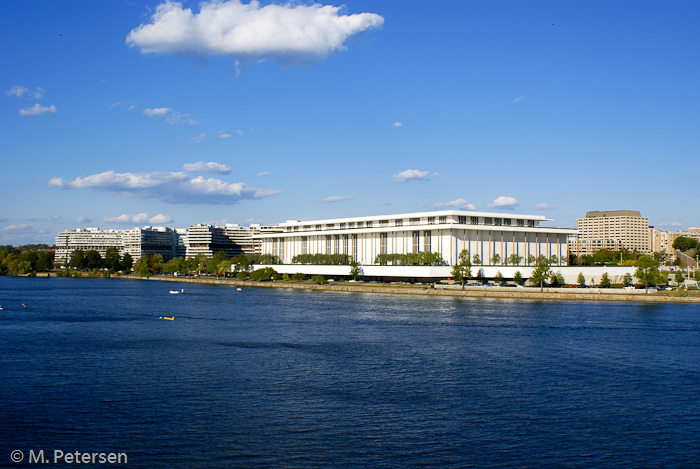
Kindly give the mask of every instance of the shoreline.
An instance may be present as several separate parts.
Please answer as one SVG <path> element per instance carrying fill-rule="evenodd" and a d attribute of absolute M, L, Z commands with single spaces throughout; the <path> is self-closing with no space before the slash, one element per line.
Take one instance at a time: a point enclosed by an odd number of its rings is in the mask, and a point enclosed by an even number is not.
<path fill-rule="evenodd" d="M 700 297 L 678 297 L 667 295 L 674 292 L 640 293 L 633 294 L 627 293 L 619 293 L 615 290 L 597 289 L 590 289 L 585 293 L 566 288 L 548 289 L 551 291 L 517 291 L 521 289 L 502 287 L 475 287 L 463 289 L 458 288 L 433 288 L 428 285 L 407 285 L 351 283 L 347 282 L 332 284 L 316 284 L 296 282 L 284 282 L 280 281 L 258 282 L 247 280 L 199 277 L 195 278 L 190 278 L 158 276 L 144 277 L 130 275 L 112 278 L 188 283 L 194 283 L 243 287 L 268 288 L 287 288 L 309 290 L 364 293 L 402 294 L 502 299 L 574 301 L 668 303 L 687 304 L 700 304 Z"/>

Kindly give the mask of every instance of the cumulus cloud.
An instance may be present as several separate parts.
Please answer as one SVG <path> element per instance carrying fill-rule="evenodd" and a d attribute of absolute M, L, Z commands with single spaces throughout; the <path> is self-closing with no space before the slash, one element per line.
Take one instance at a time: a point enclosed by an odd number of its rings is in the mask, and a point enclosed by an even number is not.
<path fill-rule="evenodd" d="M 271 4 L 261 6 L 258 1 L 253 0 L 246 4 L 238 0 L 202 2 L 198 14 L 180 3 L 167 1 L 158 6 L 149 23 L 140 25 L 127 35 L 126 44 L 130 47 L 138 47 L 142 53 L 179 54 L 201 56 L 227 56 L 235 58 L 237 70 L 243 64 L 268 59 L 275 60 L 283 66 L 310 65 L 326 58 L 331 54 L 346 49 L 345 42 L 352 36 L 369 29 L 382 27 L 384 19 L 379 15 L 368 13 L 346 15 L 340 14 L 343 7 L 325 6 L 318 4 L 302 5 L 291 2 L 279 5 Z"/>
<path fill-rule="evenodd" d="M 422 171 L 414 169 L 409 169 L 398 173 L 391 176 L 395 181 L 402 182 L 414 180 L 423 180 L 429 173 L 429 171 Z"/>
<path fill-rule="evenodd" d="M 436 209 L 446 208 L 451 209 L 471 210 L 470 211 L 476 210 L 476 206 L 468 202 L 464 199 L 460 198 L 446 203 L 438 203 L 431 205 L 431 208 Z"/>
<path fill-rule="evenodd" d="M 185 172 L 117 173 L 111 170 L 105 172 L 69 181 L 56 177 L 50 179 L 49 186 L 61 189 L 90 189 L 117 193 L 127 197 L 158 200 L 175 204 L 232 204 L 244 199 L 257 199 L 275 195 L 280 192 L 274 188 L 266 189 L 252 188 L 243 183 L 228 183 L 221 180 L 212 178 L 206 179 L 201 176 L 192 178 Z"/>
<path fill-rule="evenodd" d="M 89 218 L 84 216 L 78 216 L 75 221 L 76 223 L 81 224 L 86 223 L 90 223 L 93 221 Z"/>
<path fill-rule="evenodd" d="M 352 199 L 355 197 L 351 195 L 349 196 L 330 196 L 323 199 L 323 202 L 327 202 L 331 203 L 346 200 Z"/>
<path fill-rule="evenodd" d="M 140 224 L 144 223 L 153 224 L 160 224 L 172 222 L 172 217 L 166 215 L 160 214 L 151 217 L 148 213 L 138 213 L 140 214 L 133 215 L 123 214 L 116 217 L 104 217 L 103 221 L 110 223 L 133 223 Z"/>
<path fill-rule="evenodd" d="M 535 208 L 535 209 L 540 210 L 552 210 L 557 208 L 557 206 L 555 205 L 544 203 L 538 203 Z"/>
<path fill-rule="evenodd" d="M 18 112 L 22 116 L 39 116 L 49 114 L 57 114 L 57 109 L 54 105 L 48 106 L 43 106 L 37 103 L 33 107 L 22 109 Z"/>
<path fill-rule="evenodd" d="M 518 201 L 512 197 L 502 196 L 498 196 L 492 203 L 487 205 L 490 208 L 501 208 L 510 209 L 514 208 L 518 205 Z"/>
<path fill-rule="evenodd" d="M 15 96 L 19 98 L 32 99 L 37 99 L 35 100 L 42 99 L 45 92 L 44 88 L 36 87 L 34 91 L 24 87 L 15 85 L 5 93 L 9 96 Z"/>
<path fill-rule="evenodd" d="M 184 164 L 182 170 L 189 172 L 201 172 L 210 173 L 231 174 L 231 168 L 225 165 L 218 163 L 214 162 L 210 162 L 206 163 L 202 161 L 199 162 Z"/>
<path fill-rule="evenodd" d="M 227 138 L 231 138 L 231 135 L 227 133 L 221 133 L 219 136 L 219 138 L 225 139 Z"/>
<path fill-rule="evenodd" d="M 174 110 L 170 108 L 152 108 L 150 109 L 146 109 L 142 112 L 147 116 L 153 118 L 153 117 L 164 118 L 167 122 L 171 124 L 175 124 L 184 123 L 192 125 L 196 125 L 198 121 L 191 119 L 189 114 L 185 114 Z"/>
<path fill-rule="evenodd" d="M 392 125 L 395 127 L 401 127 L 403 124 L 400 122 L 396 121 L 395 123 L 394 121 Z"/>

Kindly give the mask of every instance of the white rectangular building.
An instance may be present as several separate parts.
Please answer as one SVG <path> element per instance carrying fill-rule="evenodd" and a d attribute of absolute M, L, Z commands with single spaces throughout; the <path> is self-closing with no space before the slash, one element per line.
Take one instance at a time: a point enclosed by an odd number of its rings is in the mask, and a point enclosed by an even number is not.
<path fill-rule="evenodd" d="M 347 254 L 360 265 L 375 265 L 378 254 L 404 254 L 422 252 L 438 252 L 449 266 L 457 263 L 459 254 L 464 249 L 470 250 L 470 256 L 478 255 L 482 265 L 493 265 L 494 254 L 498 255 L 497 265 L 503 265 L 513 253 L 521 257 L 520 265 L 527 265 L 529 256 L 556 256 L 558 265 L 566 265 L 568 259 L 567 238 L 577 232 L 572 229 L 542 227 L 541 223 L 549 220 L 542 216 L 451 210 L 439 211 L 308 221 L 291 220 L 278 225 L 283 231 L 276 233 L 262 233 L 255 236 L 262 242 L 262 253 L 277 256 L 283 264 L 291 264 L 294 257 L 300 254 Z"/>

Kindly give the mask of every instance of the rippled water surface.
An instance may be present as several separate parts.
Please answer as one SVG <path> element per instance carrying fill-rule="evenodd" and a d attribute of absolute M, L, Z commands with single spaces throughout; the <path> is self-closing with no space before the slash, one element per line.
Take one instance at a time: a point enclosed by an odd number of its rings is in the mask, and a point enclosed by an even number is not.
<path fill-rule="evenodd" d="M 700 440 L 700 307 L 691 305 L 651 305 L 624 303 L 529 302 L 243 288 L 116 279 L 0 278 L 0 436 L 0 467 L 30 467 L 26 459 L 20 464 L 11 463 L 11 451 L 45 450 L 48 459 L 56 448 L 66 452 L 122 452 L 128 455 L 128 467 L 204 468 L 259 467 L 698 467 Z M 183 294 L 169 295 L 170 288 L 185 289 Z M 174 321 L 157 320 L 161 316 L 176 316 Z"/>

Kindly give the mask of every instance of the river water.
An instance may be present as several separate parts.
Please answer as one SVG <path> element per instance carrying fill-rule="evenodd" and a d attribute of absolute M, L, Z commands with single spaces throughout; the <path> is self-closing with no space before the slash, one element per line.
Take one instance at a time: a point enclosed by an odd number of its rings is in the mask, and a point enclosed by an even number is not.
<path fill-rule="evenodd" d="M 40 450 L 53 467 L 67 466 L 65 458 L 53 459 L 57 453 L 122 453 L 128 455 L 128 468 L 319 467 L 697 467 L 700 447 L 700 308 L 695 305 L 495 300 L 247 288 L 118 279 L 22 278 L 0 277 L 0 414 L 0 467 L 34 467 Z M 13 464 L 13 451 L 22 451 L 23 461 Z M 89 467 L 118 466 L 93 462 Z M 156 319 L 174 315 L 174 321 Z"/>

